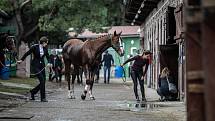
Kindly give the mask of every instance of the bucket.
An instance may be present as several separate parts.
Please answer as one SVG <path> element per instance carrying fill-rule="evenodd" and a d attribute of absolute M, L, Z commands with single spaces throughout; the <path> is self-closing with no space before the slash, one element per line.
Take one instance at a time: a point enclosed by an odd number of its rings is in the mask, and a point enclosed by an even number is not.
<path fill-rule="evenodd" d="M 120 78 L 123 77 L 123 68 L 120 66 L 116 66 L 115 69 L 115 76 L 116 78 Z"/>
<path fill-rule="evenodd" d="M 1 79 L 5 80 L 9 80 L 9 74 L 10 76 L 9 68 L 8 67 L 4 67 L 2 68 L 0 74 L 1 72 Z"/>

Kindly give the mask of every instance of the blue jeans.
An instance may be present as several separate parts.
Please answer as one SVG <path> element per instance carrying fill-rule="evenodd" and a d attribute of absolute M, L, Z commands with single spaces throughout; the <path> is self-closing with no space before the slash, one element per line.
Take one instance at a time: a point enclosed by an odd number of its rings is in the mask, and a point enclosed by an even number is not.
<path fill-rule="evenodd" d="M 104 83 L 107 83 L 105 82 L 109 83 L 110 77 L 110 69 L 111 67 L 104 66 Z M 107 73 L 107 77 L 106 75 Z"/>

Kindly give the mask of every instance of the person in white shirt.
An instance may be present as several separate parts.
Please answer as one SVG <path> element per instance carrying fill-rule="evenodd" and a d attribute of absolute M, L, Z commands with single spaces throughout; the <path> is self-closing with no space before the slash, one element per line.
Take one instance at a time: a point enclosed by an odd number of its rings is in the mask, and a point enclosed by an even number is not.
<path fill-rule="evenodd" d="M 40 92 L 41 102 L 47 102 L 46 96 L 45 93 L 45 65 L 44 58 L 45 56 L 50 64 L 49 54 L 48 53 L 48 49 L 46 47 L 48 43 L 48 38 L 44 36 L 40 38 L 39 43 L 32 46 L 23 56 L 19 61 L 16 62 L 21 63 L 23 62 L 28 55 L 33 54 L 33 58 L 31 64 L 33 66 L 34 72 L 40 83 L 34 88 L 30 91 L 31 95 L 31 100 L 35 100 L 34 94 L 35 95 L 39 90 Z"/>

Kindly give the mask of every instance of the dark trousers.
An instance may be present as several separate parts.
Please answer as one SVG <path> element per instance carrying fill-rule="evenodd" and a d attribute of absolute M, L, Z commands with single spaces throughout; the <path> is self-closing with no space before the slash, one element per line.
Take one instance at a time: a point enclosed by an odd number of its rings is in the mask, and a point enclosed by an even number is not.
<path fill-rule="evenodd" d="M 162 100 L 175 101 L 177 100 L 177 93 L 175 93 L 175 94 L 170 92 L 168 89 L 158 88 L 157 91 L 158 95 L 162 97 L 161 98 Z"/>
<path fill-rule="evenodd" d="M 97 84 L 99 80 L 100 70 L 98 67 L 95 72 L 96 77 L 95 81 Z"/>
<path fill-rule="evenodd" d="M 104 66 L 104 83 L 107 83 L 105 82 L 109 83 L 110 77 L 110 69 L 111 67 Z M 106 75 L 107 73 L 107 77 Z"/>
<path fill-rule="evenodd" d="M 58 82 L 59 82 L 58 78 L 59 76 L 59 72 L 58 68 L 53 68 L 54 72 L 54 75 L 51 79 L 52 82 L 55 78 L 57 83 Z"/>
<path fill-rule="evenodd" d="M 167 98 L 170 94 L 168 90 L 169 89 L 158 88 L 157 91 L 158 95 L 162 97 L 160 98 L 164 97 Z"/>
<path fill-rule="evenodd" d="M 34 96 L 39 90 L 40 92 L 41 100 L 46 98 L 45 91 L 45 68 L 41 73 L 40 71 L 44 68 L 42 67 L 40 68 L 36 67 L 35 72 L 36 73 L 40 72 L 40 73 L 36 75 L 37 79 L 38 77 L 39 83 L 36 87 L 31 90 L 31 92 Z"/>
<path fill-rule="evenodd" d="M 52 70 L 53 71 L 50 66 L 49 71 L 49 81 L 53 81 L 51 79 L 52 77 L 52 72 L 53 74 Z"/>
<path fill-rule="evenodd" d="M 59 81 L 61 84 L 62 80 L 62 70 L 60 70 L 59 73 Z"/>
<path fill-rule="evenodd" d="M 144 84 L 144 80 L 141 80 L 142 74 L 142 72 L 134 71 L 136 70 L 131 70 L 131 75 L 133 82 L 133 88 L 136 99 L 139 99 L 137 85 L 138 87 L 138 80 L 139 82 L 140 88 L 142 96 L 142 99 L 145 99 L 145 95 Z"/>
<path fill-rule="evenodd" d="M 131 66 L 129 66 L 128 71 L 128 76 L 130 79 L 131 75 Z"/>

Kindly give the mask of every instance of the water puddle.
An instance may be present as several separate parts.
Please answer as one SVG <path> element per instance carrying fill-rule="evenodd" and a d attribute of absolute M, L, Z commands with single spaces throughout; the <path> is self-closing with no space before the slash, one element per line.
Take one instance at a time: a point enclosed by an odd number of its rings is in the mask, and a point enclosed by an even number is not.
<path fill-rule="evenodd" d="M 37 99 L 35 100 L 29 100 L 29 102 L 41 102 L 41 100 Z M 48 100 L 48 102 L 56 102 L 58 100 Z"/>
<path fill-rule="evenodd" d="M 122 110 L 127 111 L 135 111 L 139 112 L 149 110 L 156 110 L 162 107 L 164 107 L 164 105 L 158 104 L 148 103 L 144 102 L 140 103 L 134 102 L 128 102 L 124 103 L 121 103 L 116 106 L 118 107 Z"/>
<path fill-rule="evenodd" d="M 167 107 L 168 105 L 156 103 L 157 102 L 143 102 L 127 101 L 104 101 L 100 102 L 97 102 L 101 104 L 97 104 L 97 107 L 101 107 L 99 108 L 104 109 L 104 107 L 106 107 L 110 110 L 119 111 L 135 111 L 140 112 L 150 110 L 156 111 L 154 110 L 159 110 L 160 108 Z"/>
<path fill-rule="evenodd" d="M 52 120 L 55 121 L 73 121 L 70 119 L 54 119 L 56 120 Z"/>
<path fill-rule="evenodd" d="M 31 118 L 35 116 L 31 114 L 27 114 L 15 113 L 1 113 L 0 118 L 1 119 L 31 119 Z"/>
<path fill-rule="evenodd" d="M 140 108 L 149 109 L 153 109 L 161 107 L 162 106 L 158 104 L 154 104 L 140 103 L 128 103 L 127 106 L 129 108 Z"/>

